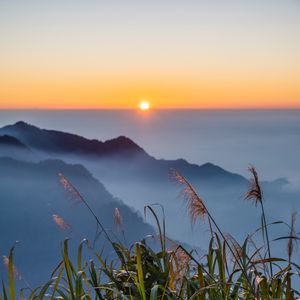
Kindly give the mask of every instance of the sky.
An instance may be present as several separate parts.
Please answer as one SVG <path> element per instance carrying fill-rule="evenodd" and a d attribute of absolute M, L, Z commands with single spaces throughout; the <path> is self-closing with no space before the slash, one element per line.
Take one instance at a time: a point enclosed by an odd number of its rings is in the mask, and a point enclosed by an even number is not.
<path fill-rule="evenodd" d="M 0 0 L 0 108 L 135 108 L 140 100 L 148 100 L 154 108 L 300 108 L 300 0 L 147 0 L 38 0 Z"/>

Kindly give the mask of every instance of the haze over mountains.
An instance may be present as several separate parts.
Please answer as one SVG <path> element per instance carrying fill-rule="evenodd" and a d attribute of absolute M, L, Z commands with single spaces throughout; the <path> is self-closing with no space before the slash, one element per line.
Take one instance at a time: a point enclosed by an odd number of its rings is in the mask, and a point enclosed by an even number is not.
<path fill-rule="evenodd" d="M 3 157 L 4 156 L 16 157 L 24 159 L 34 159 L 34 155 L 32 151 L 25 145 L 16 138 L 12 136 L 6 135 L 1 135 L 0 138 L 0 153 Z"/>
<path fill-rule="evenodd" d="M 16 249 L 16 264 L 22 274 L 29 282 L 37 284 L 48 279 L 53 269 L 59 261 L 60 255 L 60 242 L 66 237 L 70 237 L 75 250 L 82 238 L 87 238 L 92 243 L 95 236 L 96 224 L 94 219 L 78 199 L 71 199 L 70 194 L 66 192 L 60 184 L 58 174 L 62 173 L 70 179 L 100 218 L 106 229 L 114 231 L 113 236 L 123 239 L 123 235 L 118 231 L 114 222 L 114 212 L 117 207 L 122 215 L 122 229 L 126 234 L 126 241 L 130 243 L 138 240 L 150 234 L 154 234 L 152 227 L 144 222 L 138 214 L 120 200 L 112 196 L 100 182 L 92 176 L 89 171 L 80 164 L 67 164 L 60 160 L 50 159 L 42 160 L 45 156 L 38 155 L 22 142 L 15 137 L 7 135 L 0 135 L 0 178 L 1 216 L 0 220 L 1 254 L 8 255 L 9 249 L 18 241 Z M 53 221 L 53 215 L 57 215 L 63 218 L 71 227 L 67 230 L 63 230 Z M 103 244 L 103 239 L 99 238 L 96 246 L 101 248 Z"/>
<path fill-rule="evenodd" d="M 96 140 L 90 140 L 80 136 L 59 131 L 42 129 L 26 123 L 22 121 L 1 128 L 1 134 L 7 134 L 7 136 L 12 136 L 25 143 L 33 149 L 45 152 L 46 153 L 68 154 L 79 155 L 89 155 L 98 157 L 118 155 L 126 154 L 129 155 L 141 155 L 146 153 L 141 148 L 128 138 L 122 136 L 114 139 L 103 142 Z"/>
<path fill-rule="evenodd" d="M 13 125 L 6 126 L 0 129 L 0 134 L 13 136 L 26 145 L 40 154 L 52 155 L 58 157 L 65 155 L 70 157 L 75 156 L 83 157 L 90 160 L 98 159 L 102 160 L 102 164 L 114 164 L 116 161 L 125 165 L 138 161 L 138 164 L 133 164 L 125 171 L 139 177 L 148 178 L 161 180 L 161 174 L 164 178 L 171 168 L 175 168 L 183 172 L 187 171 L 190 176 L 206 181 L 215 180 L 215 184 L 242 183 L 246 184 L 246 180 L 242 176 L 228 172 L 219 167 L 209 163 L 200 166 L 190 164 L 183 159 L 173 160 L 157 160 L 149 155 L 139 146 L 127 137 L 121 136 L 114 139 L 103 142 L 96 140 L 91 140 L 76 135 L 58 131 L 41 129 L 20 121 Z M 148 172 L 144 172 L 146 167 Z M 113 176 L 117 175 L 114 171 Z"/>
<path fill-rule="evenodd" d="M 6 252 L 15 239 L 27 240 L 24 245 L 38 241 L 40 251 L 45 243 L 58 250 L 58 245 L 64 234 L 58 234 L 51 218 L 52 214 L 60 214 L 80 232 L 80 236 L 91 236 L 91 228 L 94 229 L 94 224 L 89 215 L 81 212 L 85 209 L 79 206 L 71 210 L 58 183 L 57 172 L 64 172 L 91 203 L 95 206 L 107 228 L 113 228 L 112 214 L 115 207 L 119 207 L 123 213 L 126 234 L 129 240 L 139 239 L 144 235 L 153 233 L 153 229 L 142 221 L 138 214 L 128 207 L 133 207 L 142 214 L 145 204 L 160 203 L 165 207 L 168 234 L 173 238 L 198 246 L 207 237 L 207 226 L 202 224 L 195 227 L 194 232 L 191 228 L 189 220 L 184 211 L 184 205 L 178 197 L 181 188 L 170 180 L 170 169 L 177 169 L 198 189 L 210 209 L 225 231 L 235 234 L 238 238 L 255 229 L 259 223 L 259 214 L 253 205 L 242 200 L 250 182 L 242 176 L 227 171 L 211 163 L 201 165 L 191 164 L 182 159 L 174 160 L 155 159 L 132 140 L 123 136 L 103 142 L 59 131 L 41 129 L 22 121 L 0 128 L 0 175 L 2 179 L 0 187 L 1 204 L 6 210 L 5 219 L 1 219 L 3 227 L 6 222 L 12 222 L 14 228 L 9 236 L 5 231 L 0 234 L 8 236 L 5 241 Z M 272 211 L 272 221 L 280 219 L 287 220 L 292 209 L 299 207 L 299 192 L 287 190 L 288 182 L 282 178 L 273 182 L 263 182 L 266 201 L 266 208 Z M 25 234 L 32 233 L 39 223 L 39 233 L 30 238 Z M 15 215 L 15 207 L 21 207 L 23 211 Z M 121 198 L 123 202 L 119 201 L 111 195 Z M 40 257 L 43 262 L 47 257 Z M 50 233 L 43 237 L 44 232 Z M 243 231 L 238 230 L 242 225 Z"/>

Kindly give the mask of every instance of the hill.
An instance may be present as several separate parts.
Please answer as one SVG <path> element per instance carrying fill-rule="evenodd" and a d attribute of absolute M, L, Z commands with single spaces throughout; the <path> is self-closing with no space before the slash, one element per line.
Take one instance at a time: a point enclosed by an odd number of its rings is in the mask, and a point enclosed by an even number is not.
<path fill-rule="evenodd" d="M 76 187 L 99 217 L 104 227 L 109 230 L 113 230 L 115 235 L 122 239 L 122 235 L 117 231 L 114 222 L 114 212 L 117 207 L 121 213 L 123 222 L 122 228 L 126 233 L 127 242 L 139 240 L 146 235 L 154 233 L 153 229 L 145 223 L 138 214 L 118 199 L 113 197 L 98 180 L 93 177 L 82 165 L 67 164 L 59 160 L 48 160 L 37 163 L 19 161 L 8 158 L 0 158 L 0 184 L 1 206 L 0 231 L 1 241 L 1 255 L 7 255 L 10 248 L 18 240 L 16 251 L 16 264 L 23 275 L 28 281 L 35 284 L 48 279 L 53 268 L 58 263 L 57 259 L 60 255 L 60 242 L 66 237 L 71 238 L 71 242 L 76 246 L 81 239 L 86 238 L 92 243 L 95 236 L 96 225 L 95 221 L 84 205 L 63 188 L 60 183 L 58 173 L 62 172 Z M 69 229 L 63 230 L 54 222 L 53 215 L 57 215 L 64 219 L 66 223 L 70 225 Z M 98 250 L 106 244 L 104 252 L 109 250 L 102 234 L 96 245 Z"/>

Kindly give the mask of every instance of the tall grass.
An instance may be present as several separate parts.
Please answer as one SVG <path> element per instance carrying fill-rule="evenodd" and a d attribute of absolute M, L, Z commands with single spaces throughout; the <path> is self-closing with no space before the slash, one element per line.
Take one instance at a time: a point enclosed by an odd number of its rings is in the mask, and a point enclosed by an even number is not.
<path fill-rule="evenodd" d="M 113 236 L 106 230 L 97 216 L 80 193 L 64 175 L 60 173 L 60 179 L 64 187 L 86 206 L 104 234 L 103 238 L 108 240 L 116 255 L 116 259 L 107 259 L 95 250 L 87 240 L 83 240 L 78 247 L 76 263 L 71 261 L 69 253 L 69 243 L 66 239 L 62 246 L 62 256 L 61 263 L 55 268 L 49 281 L 42 286 L 29 290 L 16 293 L 15 288 L 15 279 L 20 275 L 13 263 L 13 247 L 5 261 L 8 271 L 8 285 L 2 284 L 2 292 L 0 300 L 14 299 L 70 299 L 74 300 L 85 299 L 116 299 L 131 300 L 135 299 L 150 300 L 163 299 L 228 300 L 248 299 L 255 300 L 262 299 L 266 300 L 277 299 L 295 300 L 299 295 L 292 283 L 300 279 L 300 266 L 293 262 L 293 255 L 298 237 L 295 231 L 296 213 L 292 214 L 288 235 L 274 240 L 287 240 L 287 258 L 271 257 L 271 242 L 269 238 L 268 228 L 273 224 L 267 224 L 261 187 L 255 168 L 251 167 L 251 184 L 244 198 L 251 200 L 260 205 L 262 217 L 262 223 L 255 234 L 249 235 L 242 244 L 238 243 L 233 236 L 224 233 L 211 213 L 207 205 L 186 178 L 177 171 L 173 171 L 173 176 L 183 188 L 183 195 L 192 224 L 199 219 L 208 218 L 211 236 L 205 255 L 199 258 L 193 250 L 186 249 L 183 245 L 171 241 L 166 237 L 164 212 L 161 218 L 158 217 L 158 205 L 149 205 L 145 207 L 145 216 L 148 212 L 154 219 L 156 223 L 159 248 L 153 247 L 147 238 L 135 243 L 129 247 L 120 241 L 115 241 Z M 122 216 L 120 210 L 116 209 L 114 213 L 115 224 L 118 231 L 122 231 Z M 61 217 L 54 214 L 53 218 L 59 227 L 63 229 L 68 227 Z M 254 239 L 260 232 L 263 237 L 263 244 L 259 245 Z M 93 260 L 86 261 L 84 250 L 93 254 Z"/>

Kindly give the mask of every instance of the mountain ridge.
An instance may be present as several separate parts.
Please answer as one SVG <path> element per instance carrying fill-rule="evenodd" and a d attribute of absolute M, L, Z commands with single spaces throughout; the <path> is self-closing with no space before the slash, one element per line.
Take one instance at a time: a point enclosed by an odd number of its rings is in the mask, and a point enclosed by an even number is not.
<path fill-rule="evenodd" d="M 236 182 L 246 184 L 248 180 L 238 174 L 230 172 L 216 165 L 209 162 L 201 165 L 193 164 L 182 158 L 174 160 L 161 159 L 157 159 L 151 156 L 141 147 L 129 138 L 124 136 L 120 136 L 116 138 L 107 140 L 103 142 L 96 139 L 88 139 L 79 135 L 53 130 L 43 129 L 27 123 L 23 121 L 19 121 L 12 125 L 8 125 L 0 128 L 0 134 L 5 134 L 13 136 L 32 149 L 40 151 L 66 155 L 78 155 L 87 159 L 93 160 L 95 157 L 101 159 L 106 158 L 100 162 L 107 165 L 109 170 L 117 168 L 123 169 L 137 177 L 152 178 L 161 180 L 162 176 L 166 177 L 170 169 L 176 169 L 189 177 L 194 177 L 203 181 L 213 179 L 217 182 L 222 180 L 222 184 L 226 184 Z M 123 172 L 119 172 L 118 176 L 122 176 Z"/>
<path fill-rule="evenodd" d="M 29 150 L 30 150 L 27 146 L 18 139 L 12 136 L 5 134 L 4 135 L 0 135 L 0 145 L 3 146 L 10 146 L 23 148 Z"/>
<path fill-rule="evenodd" d="M 103 142 L 96 139 L 88 139 L 78 135 L 60 131 L 44 129 L 34 126 L 23 121 L 19 121 L 14 124 L 5 126 L 0 129 L 0 134 L 4 134 L 15 137 L 28 146 L 32 148 L 36 148 L 43 151 L 51 151 L 57 153 L 87 154 L 96 156 L 109 155 L 113 155 L 121 151 L 124 153 L 138 155 L 146 155 L 145 151 L 130 139 L 124 136 L 120 136 L 116 138 L 107 140 Z"/>

